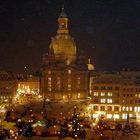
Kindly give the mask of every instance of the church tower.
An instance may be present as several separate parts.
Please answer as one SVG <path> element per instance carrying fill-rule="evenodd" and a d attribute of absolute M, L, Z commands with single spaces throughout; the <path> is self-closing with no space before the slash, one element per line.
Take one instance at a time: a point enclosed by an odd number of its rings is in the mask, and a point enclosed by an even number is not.
<path fill-rule="evenodd" d="M 64 8 L 62 8 L 62 11 L 59 16 L 58 21 L 58 27 L 57 34 L 68 34 L 69 33 L 68 26 L 68 19 L 66 13 L 64 12 Z"/>
<path fill-rule="evenodd" d="M 55 56 L 55 60 L 59 63 L 59 62 L 61 63 L 65 63 L 63 64 L 69 65 L 75 62 L 76 58 L 76 45 L 74 40 L 69 34 L 68 23 L 68 19 L 66 13 L 64 12 L 64 8 L 62 8 L 62 11 L 59 16 L 58 21 L 58 28 L 56 36 L 52 38 L 50 45 L 50 50 L 53 50 L 53 55 Z"/>

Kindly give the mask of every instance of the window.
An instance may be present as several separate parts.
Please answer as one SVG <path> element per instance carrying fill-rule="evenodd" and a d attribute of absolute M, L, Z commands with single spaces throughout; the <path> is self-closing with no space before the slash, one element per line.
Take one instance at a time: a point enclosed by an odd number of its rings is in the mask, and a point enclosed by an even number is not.
<path fill-rule="evenodd" d="M 111 119 L 112 118 L 112 114 L 107 114 L 107 119 Z"/>
<path fill-rule="evenodd" d="M 108 87 L 108 90 L 112 90 L 112 87 Z"/>
<path fill-rule="evenodd" d="M 51 81 L 51 77 L 48 77 L 48 81 Z"/>
<path fill-rule="evenodd" d="M 68 84 L 68 91 L 71 91 L 71 84 Z"/>
<path fill-rule="evenodd" d="M 132 111 L 134 109 L 131 107 L 129 107 L 129 110 Z"/>
<path fill-rule="evenodd" d="M 112 111 L 112 106 L 107 106 L 107 111 Z"/>
<path fill-rule="evenodd" d="M 106 99 L 101 99 L 101 103 L 105 103 Z"/>
<path fill-rule="evenodd" d="M 114 114 L 114 119 L 119 119 L 119 114 Z"/>
<path fill-rule="evenodd" d="M 137 112 L 137 107 L 134 107 L 134 111 Z"/>
<path fill-rule="evenodd" d="M 112 96 L 112 93 L 110 92 L 108 92 L 108 96 Z"/>
<path fill-rule="evenodd" d="M 49 86 L 48 91 L 51 91 L 51 87 L 50 88 Z"/>
<path fill-rule="evenodd" d="M 119 107 L 117 106 L 115 106 L 114 109 L 114 111 L 119 111 Z"/>
<path fill-rule="evenodd" d="M 79 81 L 78 79 L 77 84 L 80 85 L 80 80 Z"/>
<path fill-rule="evenodd" d="M 107 103 L 112 103 L 112 99 L 107 99 Z"/>
<path fill-rule="evenodd" d="M 98 111 L 98 106 L 93 106 L 93 109 L 96 111 Z"/>
<path fill-rule="evenodd" d="M 94 99 L 94 103 L 98 103 L 98 99 Z"/>
<path fill-rule="evenodd" d="M 122 110 L 125 111 L 125 106 L 124 107 L 123 105 Z"/>
<path fill-rule="evenodd" d="M 101 111 L 105 111 L 105 106 L 101 106 L 100 109 Z"/>
<path fill-rule="evenodd" d="M 98 118 L 100 116 L 97 114 L 93 114 L 93 118 Z"/>
<path fill-rule="evenodd" d="M 52 71 L 48 70 L 48 74 L 51 74 L 51 72 Z"/>
<path fill-rule="evenodd" d="M 129 107 L 126 107 L 126 111 L 129 111 Z"/>
<path fill-rule="evenodd" d="M 71 74 L 71 70 L 68 70 L 68 74 Z"/>
<path fill-rule="evenodd" d="M 99 88 L 100 87 L 94 86 L 94 90 L 98 90 Z"/>
<path fill-rule="evenodd" d="M 122 119 L 127 119 L 127 114 L 122 114 Z"/>
<path fill-rule="evenodd" d="M 105 90 L 105 87 L 101 87 L 101 90 Z"/>
<path fill-rule="evenodd" d="M 98 92 L 94 92 L 93 94 L 94 96 L 98 96 Z"/>
<path fill-rule="evenodd" d="M 101 96 L 105 96 L 105 93 L 103 92 L 101 92 Z"/>
<path fill-rule="evenodd" d="M 78 94 L 78 98 L 80 98 L 81 94 L 79 92 Z"/>

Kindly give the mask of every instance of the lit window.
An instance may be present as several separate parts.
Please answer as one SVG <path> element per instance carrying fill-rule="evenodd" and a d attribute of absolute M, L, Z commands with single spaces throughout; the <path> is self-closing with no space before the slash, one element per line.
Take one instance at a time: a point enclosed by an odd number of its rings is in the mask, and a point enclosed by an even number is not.
<path fill-rule="evenodd" d="M 94 92 L 93 94 L 94 96 L 98 96 L 98 92 Z"/>
<path fill-rule="evenodd" d="M 132 107 L 129 107 L 129 110 L 132 111 Z"/>
<path fill-rule="evenodd" d="M 137 107 L 134 107 L 134 111 L 137 112 Z"/>
<path fill-rule="evenodd" d="M 107 103 L 112 103 L 112 99 L 107 99 Z"/>
<path fill-rule="evenodd" d="M 71 84 L 68 84 L 68 91 L 71 91 Z"/>
<path fill-rule="evenodd" d="M 130 110 L 128 109 L 130 108 L 126 107 L 126 111 Z"/>
<path fill-rule="evenodd" d="M 101 103 L 105 103 L 105 100 L 107 99 L 101 99 Z"/>
<path fill-rule="evenodd" d="M 101 96 L 105 96 L 105 93 L 103 92 L 101 92 Z"/>
<path fill-rule="evenodd" d="M 68 74 L 71 74 L 71 70 L 68 70 Z"/>
<path fill-rule="evenodd" d="M 48 88 L 48 91 L 51 91 L 51 88 Z"/>
<path fill-rule="evenodd" d="M 122 114 L 122 119 L 127 119 L 127 114 Z"/>
<path fill-rule="evenodd" d="M 125 111 L 125 107 L 123 105 L 122 110 Z"/>
<path fill-rule="evenodd" d="M 108 96 L 112 96 L 112 93 L 110 92 L 108 92 Z"/>
<path fill-rule="evenodd" d="M 51 81 L 51 77 L 48 77 L 48 81 Z"/>
<path fill-rule="evenodd" d="M 97 114 L 93 114 L 93 118 L 98 118 L 99 115 Z"/>
<path fill-rule="evenodd" d="M 107 119 L 111 119 L 112 118 L 112 114 L 107 114 Z"/>
<path fill-rule="evenodd" d="M 71 88 L 71 84 L 68 84 L 68 88 Z"/>
<path fill-rule="evenodd" d="M 78 98 L 80 98 L 80 93 L 78 93 Z"/>
<path fill-rule="evenodd" d="M 114 119 L 119 119 L 119 114 L 114 114 Z"/>
<path fill-rule="evenodd" d="M 78 79 L 77 84 L 80 85 L 80 80 L 79 81 Z"/>
<path fill-rule="evenodd" d="M 71 94 L 68 94 L 68 98 L 71 98 Z"/>

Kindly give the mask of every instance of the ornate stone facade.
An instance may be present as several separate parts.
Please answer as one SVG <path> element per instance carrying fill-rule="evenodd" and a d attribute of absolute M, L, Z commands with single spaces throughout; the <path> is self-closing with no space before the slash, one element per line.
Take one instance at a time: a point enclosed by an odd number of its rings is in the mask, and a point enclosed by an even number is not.
<path fill-rule="evenodd" d="M 85 98 L 89 97 L 88 96 L 88 92 L 89 74 L 88 65 L 84 62 L 86 62 L 85 58 L 80 56 L 77 56 L 76 51 L 76 46 L 73 38 L 69 35 L 68 24 L 68 20 L 67 16 L 64 11 L 64 9 L 62 9 L 62 13 L 60 15 L 58 19 L 58 28 L 56 36 L 52 39 L 50 46 L 50 50 L 49 53 L 44 54 L 43 57 L 43 62 L 41 70 L 41 92 L 45 99 L 71 100 L 75 100 Z"/>

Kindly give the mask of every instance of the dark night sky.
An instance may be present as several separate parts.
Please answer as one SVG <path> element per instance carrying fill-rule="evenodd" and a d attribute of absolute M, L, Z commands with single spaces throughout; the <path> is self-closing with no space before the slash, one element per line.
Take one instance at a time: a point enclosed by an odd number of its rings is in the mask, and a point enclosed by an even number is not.
<path fill-rule="evenodd" d="M 39 67 L 41 63 L 41 58 L 43 53 L 48 51 L 48 47 L 52 36 L 54 36 L 56 32 L 57 26 L 57 19 L 62 7 L 63 3 L 65 4 L 65 10 L 69 18 L 69 23 L 70 34 L 74 37 L 76 42 L 77 48 L 83 50 L 85 54 L 91 56 L 97 70 L 119 70 L 123 68 L 127 68 L 140 70 L 140 53 L 139 49 L 140 45 L 140 10 L 139 12 L 140 4 L 140 0 L 68 0 L 64 2 L 64 0 L 1 0 L 0 5 L 0 69 L 13 71 L 16 72 L 21 72 L 25 71 L 24 68 L 25 64 L 27 67 L 29 72 L 36 71 Z"/>

